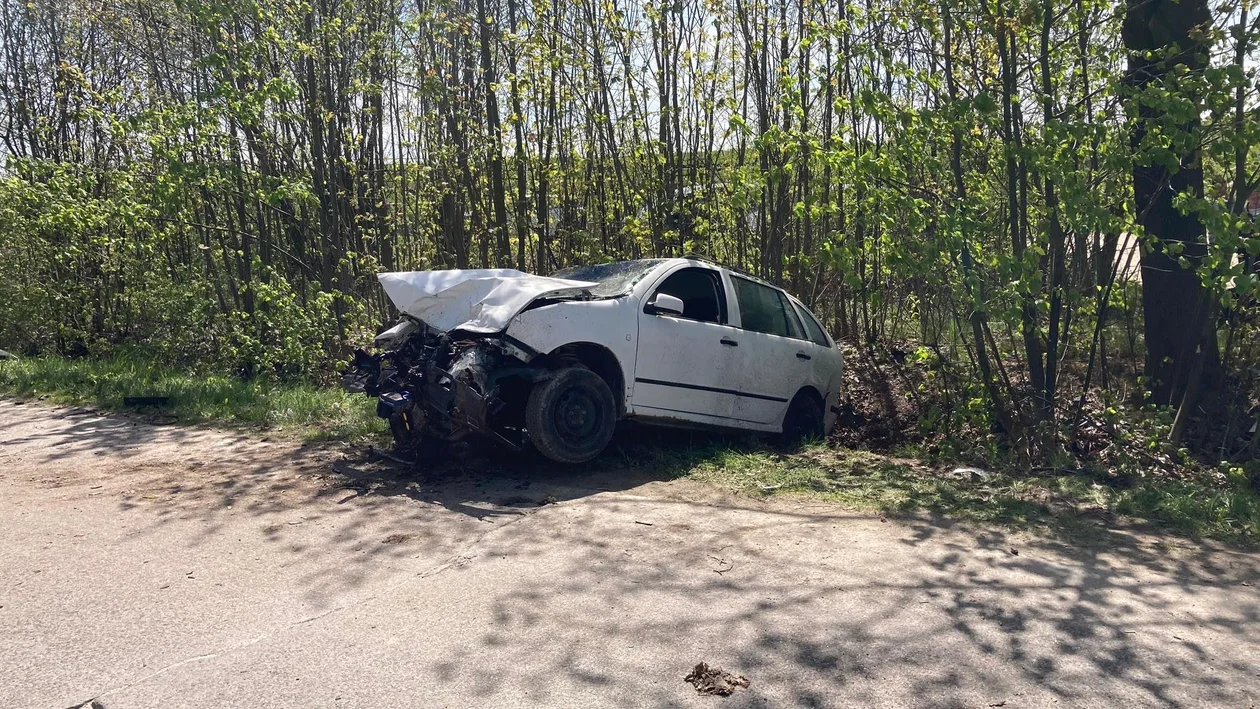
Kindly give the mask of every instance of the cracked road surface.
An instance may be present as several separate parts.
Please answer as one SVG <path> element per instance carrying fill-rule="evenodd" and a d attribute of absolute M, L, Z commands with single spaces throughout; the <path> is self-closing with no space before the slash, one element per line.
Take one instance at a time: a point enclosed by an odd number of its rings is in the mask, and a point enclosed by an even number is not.
<path fill-rule="evenodd" d="M 655 479 L 651 471 L 593 474 L 514 467 L 408 477 L 346 456 L 334 446 L 306 446 L 237 433 L 149 424 L 85 411 L 0 401 L 0 707 L 269 707 L 708 707 L 875 706 L 906 707 L 1179 706 L 1250 707 L 1260 702 L 1260 558 L 1130 530 L 1081 549 L 1049 537 L 970 527 L 929 516 L 888 521 L 823 505 L 733 498 L 696 483 Z M 748 677 L 752 685 L 727 698 L 701 696 L 681 679 L 700 660 Z"/>

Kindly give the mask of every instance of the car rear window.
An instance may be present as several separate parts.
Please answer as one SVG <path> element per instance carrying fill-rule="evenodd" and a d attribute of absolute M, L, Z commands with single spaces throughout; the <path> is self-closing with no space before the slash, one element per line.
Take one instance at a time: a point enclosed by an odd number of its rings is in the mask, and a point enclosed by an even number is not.
<path fill-rule="evenodd" d="M 802 305 L 798 303 L 794 303 L 796 309 L 806 329 L 810 341 L 820 346 L 830 348 L 830 343 L 827 336 L 815 317 Z"/>

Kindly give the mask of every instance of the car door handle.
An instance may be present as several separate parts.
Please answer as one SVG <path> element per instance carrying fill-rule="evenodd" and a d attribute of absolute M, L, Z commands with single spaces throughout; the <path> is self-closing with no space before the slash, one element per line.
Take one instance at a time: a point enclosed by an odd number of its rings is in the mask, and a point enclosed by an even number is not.
<path fill-rule="evenodd" d="M 804 360 L 810 360 L 811 356 L 803 352 L 796 352 L 796 358 Z"/>
<path fill-rule="evenodd" d="M 738 342 L 728 337 L 723 337 L 720 341 L 721 344 L 729 346 L 738 346 Z"/>

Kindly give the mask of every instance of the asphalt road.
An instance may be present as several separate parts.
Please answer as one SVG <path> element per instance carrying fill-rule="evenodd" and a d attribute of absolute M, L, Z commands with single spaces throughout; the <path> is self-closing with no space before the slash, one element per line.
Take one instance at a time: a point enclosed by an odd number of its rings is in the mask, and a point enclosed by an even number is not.
<path fill-rule="evenodd" d="M 796 707 L 1254 706 L 1260 702 L 1260 557 L 1128 530 L 1082 549 L 1051 538 L 959 525 L 930 517 L 890 520 L 813 504 L 737 499 L 692 482 L 654 480 L 651 471 L 604 474 L 542 470 L 527 462 L 409 477 L 323 447 L 220 431 L 152 425 L 126 418 L 0 400 L 0 707 L 282 707 Z M 726 698 L 701 696 L 681 678 L 700 660 L 745 675 L 751 685 Z"/>

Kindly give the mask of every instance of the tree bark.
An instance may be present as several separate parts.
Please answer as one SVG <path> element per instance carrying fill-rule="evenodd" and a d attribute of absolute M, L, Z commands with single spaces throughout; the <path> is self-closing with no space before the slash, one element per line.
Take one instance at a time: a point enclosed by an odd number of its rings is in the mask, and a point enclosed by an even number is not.
<path fill-rule="evenodd" d="M 1187 370 L 1204 331 L 1214 340 L 1215 329 L 1204 327 L 1203 289 L 1195 269 L 1206 254 L 1205 229 L 1196 215 L 1183 213 L 1173 203 L 1180 192 L 1202 199 L 1204 180 L 1199 148 L 1193 147 L 1177 155 L 1179 166 L 1144 160 L 1142 153 L 1149 126 L 1163 118 L 1164 110 L 1143 97 L 1146 88 L 1166 84 L 1177 64 L 1195 71 L 1205 68 L 1209 56 L 1196 28 L 1207 29 L 1212 18 L 1205 0 L 1128 0 L 1121 33 L 1129 55 L 1126 82 L 1134 94 L 1137 116 L 1130 138 L 1135 157 L 1132 172 L 1137 219 L 1152 241 L 1151 248 L 1143 250 L 1141 262 L 1146 353 L 1145 373 L 1154 404 L 1167 405 L 1180 399 L 1187 378 L 1177 376 Z M 1177 127 L 1191 134 L 1200 129 L 1197 116 Z M 1185 258 L 1191 268 L 1182 268 L 1177 257 Z"/>

